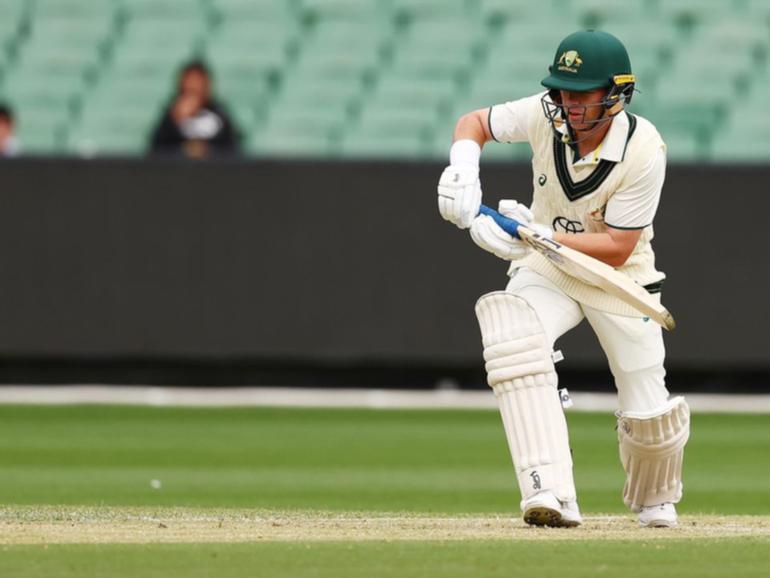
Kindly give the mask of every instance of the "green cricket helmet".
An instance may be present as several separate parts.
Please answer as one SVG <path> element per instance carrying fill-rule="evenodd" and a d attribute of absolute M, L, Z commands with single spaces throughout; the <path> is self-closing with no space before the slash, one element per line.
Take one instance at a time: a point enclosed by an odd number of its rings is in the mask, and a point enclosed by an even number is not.
<path fill-rule="evenodd" d="M 607 88 L 607 93 L 603 101 L 596 105 L 587 105 L 586 109 L 591 106 L 600 106 L 608 111 L 596 123 L 605 123 L 622 110 L 625 104 L 630 103 L 634 90 L 635 80 L 626 48 L 618 38 L 604 31 L 584 30 L 568 35 L 559 45 L 547 77 L 542 80 L 541 84 L 549 89 L 549 94 L 542 101 L 545 115 L 553 125 L 558 126 L 569 117 L 561 106 L 560 91 L 585 92 L 603 88 Z"/>

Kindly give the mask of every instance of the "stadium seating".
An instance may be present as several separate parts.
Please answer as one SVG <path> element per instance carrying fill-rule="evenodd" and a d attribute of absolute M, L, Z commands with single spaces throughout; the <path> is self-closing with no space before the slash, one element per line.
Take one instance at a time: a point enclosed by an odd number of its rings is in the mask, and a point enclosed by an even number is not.
<path fill-rule="evenodd" d="M 214 72 L 215 90 L 240 127 L 245 154 L 260 157 L 308 156 L 332 157 L 445 158 L 456 118 L 464 112 L 537 92 L 559 38 L 581 27 L 596 27 L 614 33 L 627 44 L 638 80 L 632 111 L 650 118 L 661 130 L 673 161 L 770 161 L 766 136 L 770 115 L 764 101 L 770 92 L 770 1 L 759 0 L 427 0 L 0 0 L 0 99 L 15 107 L 23 149 L 31 154 L 143 154 L 159 114 L 172 94 L 180 65 L 193 58 L 203 58 Z M 489 146 L 485 160 L 525 159 L 530 155 L 527 146 Z"/>

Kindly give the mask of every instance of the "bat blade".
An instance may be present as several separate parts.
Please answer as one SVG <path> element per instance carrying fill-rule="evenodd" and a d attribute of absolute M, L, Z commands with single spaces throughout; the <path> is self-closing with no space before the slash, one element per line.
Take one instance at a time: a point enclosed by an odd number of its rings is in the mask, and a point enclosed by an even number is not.
<path fill-rule="evenodd" d="M 617 271 L 609 265 L 578 251 L 542 236 L 514 220 L 505 217 L 493 209 L 482 205 L 481 213 L 491 216 L 506 232 L 523 240 L 562 271 L 590 285 L 595 286 L 616 297 L 670 331 L 675 328 L 675 321 L 670 312 L 642 287 L 626 275 Z"/>

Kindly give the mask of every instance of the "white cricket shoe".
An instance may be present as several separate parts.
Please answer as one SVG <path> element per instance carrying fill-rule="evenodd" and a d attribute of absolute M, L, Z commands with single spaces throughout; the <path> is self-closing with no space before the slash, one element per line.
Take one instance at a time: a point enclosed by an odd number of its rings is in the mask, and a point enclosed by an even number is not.
<path fill-rule="evenodd" d="M 582 524 L 582 518 L 576 501 L 566 502 L 559 501 L 551 491 L 541 492 L 530 498 L 523 505 L 523 519 L 528 524 L 538 526 L 561 527 L 574 527 Z"/>
<path fill-rule="evenodd" d="M 643 506 L 639 512 L 639 525 L 643 527 L 675 527 L 677 524 L 677 514 L 676 509 L 673 503 L 666 502 L 655 506 Z"/>

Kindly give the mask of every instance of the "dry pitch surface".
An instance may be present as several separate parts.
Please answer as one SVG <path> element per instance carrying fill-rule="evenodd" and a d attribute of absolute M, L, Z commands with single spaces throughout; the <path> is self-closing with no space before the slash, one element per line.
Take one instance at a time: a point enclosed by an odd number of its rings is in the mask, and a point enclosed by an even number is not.
<path fill-rule="evenodd" d="M 282 541 L 446 540 L 493 539 L 535 540 L 551 539 L 568 540 L 672 539 L 751 537 L 770 538 L 770 516 L 733 516 L 695 515 L 683 516 L 676 529 L 640 529 L 631 516 L 603 515 L 588 515 L 582 527 L 575 529 L 530 528 L 519 519 L 499 515 L 433 516 L 353 512 L 347 513 L 291 512 L 272 512 L 261 510 L 234 510 L 110 508 L 13 507 L 0 509 L 0 545 L 23 544 L 58 544 L 101 543 L 124 544 L 175 543 L 232 543 Z"/>

